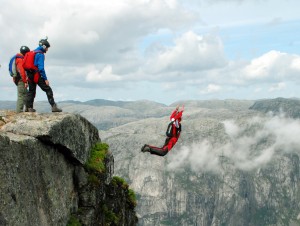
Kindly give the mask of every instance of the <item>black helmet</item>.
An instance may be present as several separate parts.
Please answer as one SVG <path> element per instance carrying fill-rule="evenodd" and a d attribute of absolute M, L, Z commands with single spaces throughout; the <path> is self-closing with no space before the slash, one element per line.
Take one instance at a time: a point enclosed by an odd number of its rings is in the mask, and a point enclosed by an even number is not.
<path fill-rule="evenodd" d="M 48 38 L 44 39 L 41 39 L 39 42 L 39 46 L 43 46 L 44 49 L 47 48 L 51 47 L 50 46 L 50 44 L 47 40 Z"/>
<path fill-rule="evenodd" d="M 31 50 L 26 46 L 21 46 L 20 51 L 21 54 L 24 55 Z"/>

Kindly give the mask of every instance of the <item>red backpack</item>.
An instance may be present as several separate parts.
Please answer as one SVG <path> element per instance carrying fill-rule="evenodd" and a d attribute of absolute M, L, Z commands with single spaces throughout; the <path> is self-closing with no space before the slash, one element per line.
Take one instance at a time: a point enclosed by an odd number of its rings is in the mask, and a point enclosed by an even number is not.
<path fill-rule="evenodd" d="M 33 80 L 32 82 L 37 83 L 38 83 L 40 75 L 38 72 L 38 69 L 34 64 L 35 57 L 36 53 L 43 53 L 42 51 L 38 50 L 34 51 L 27 52 L 24 58 L 23 63 L 23 67 L 25 71 L 29 72 L 34 73 Z M 30 80 L 29 77 L 28 80 Z"/>
<path fill-rule="evenodd" d="M 37 72 L 38 70 L 38 68 L 34 65 L 35 55 L 37 53 L 43 53 L 42 51 L 38 50 L 34 51 L 31 51 L 27 53 L 26 54 L 23 61 L 23 67 L 25 70 L 26 71 L 32 71 Z"/>

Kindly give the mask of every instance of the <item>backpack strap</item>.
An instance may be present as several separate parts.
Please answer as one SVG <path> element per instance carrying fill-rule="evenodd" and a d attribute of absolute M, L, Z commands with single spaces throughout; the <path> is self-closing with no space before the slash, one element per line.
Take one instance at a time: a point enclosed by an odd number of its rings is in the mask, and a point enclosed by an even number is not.
<path fill-rule="evenodd" d="M 173 133 L 172 128 L 172 126 L 173 122 L 171 121 L 168 125 L 166 132 L 166 136 L 168 137 L 172 137 L 173 136 L 172 131 Z"/>
<path fill-rule="evenodd" d="M 40 53 L 44 54 L 44 52 L 40 50 L 34 50 L 35 53 Z"/>

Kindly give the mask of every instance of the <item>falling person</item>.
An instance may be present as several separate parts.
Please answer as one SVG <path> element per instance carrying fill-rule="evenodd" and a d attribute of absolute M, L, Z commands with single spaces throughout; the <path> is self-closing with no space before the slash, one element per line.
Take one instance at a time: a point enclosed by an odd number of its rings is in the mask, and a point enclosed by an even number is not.
<path fill-rule="evenodd" d="M 181 130 L 181 123 L 182 115 L 184 110 L 184 106 L 183 106 L 181 111 L 179 111 L 179 106 L 177 106 L 175 110 L 172 113 L 170 117 L 171 122 L 169 123 L 166 135 L 167 136 L 164 144 L 163 147 L 157 147 L 146 144 L 141 148 L 142 153 L 143 152 L 150 152 L 150 153 L 155 155 L 164 156 L 171 150 L 178 140 L 180 136 Z"/>

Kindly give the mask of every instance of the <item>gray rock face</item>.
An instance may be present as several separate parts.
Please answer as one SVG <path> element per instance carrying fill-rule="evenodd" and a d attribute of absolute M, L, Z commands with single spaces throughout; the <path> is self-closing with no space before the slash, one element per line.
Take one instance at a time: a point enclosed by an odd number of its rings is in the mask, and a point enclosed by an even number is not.
<path fill-rule="evenodd" d="M 79 115 L 69 114 L 64 113 L 62 114 L 28 114 L 21 114 L 15 115 L 14 122 L 4 125 L 2 129 L 4 131 L 10 133 L 32 137 L 34 137 L 44 142 L 52 144 L 53 146 L 57 145 L 61 146 L 60 150 L 71 150 L 70 154 L 82 163 L 85 163 L 89 156 L 89 150 L 91 146 L 99 140 L 98 130 L 93 126 L 84 118 Z"/>
<path fill-rule="evenodd" d="M 133 207 L 128 207 L 126 190 L 116 188 L 111 182 L 114 166 L 114 158 L 109 152 L 105 159 L 105 174 L 94 174 L 94 183 L 90 183 L 90 175 L 83 165 L 90 156 L 91 147 L 100 140 L 97 129 L 82 116 L 64 113 L 46 114 L 26 113 L 16 114 L 9 112 L 1 111 L 0 138 L 0 226 L 65 226 L 72 215 L 76 217 L 82 224 L 92 226 L 105 224 L 110 221 L 103 209 L 103 205 L 107 205 L 106 211 L 113 213 L 113 206 L 123 213 L 118 215 L 118 225 L 136 225 L 136 219 Z M 112 188 L 116 191 L 111 194 Z"/>
<path fill-rule="evenodd" d="M 213 226 L 228 225 L 232 226 L 283 225 L 299 225 L 300 221 L 300 142 L 297 138 L 297 132 L 300 127 L 299 121 L 289 118 L 274 116 L 236 106 L 231 109 L 218 108 L 214 105 L 212 109 L 198 108 L 186 106 L 182 123 L 183 130 L 180 139 L 172 151 L 164 157 L 155 156 L 148 153 L 141 153 L 140 149 L 144 143 L 160 146 L 164 143 L 164 134 L 168 121 L 168 117 L 147 119 L 138 121 L 105 131 L 99 131 L 103 140 L 109 144 L 117 163 L 115 172 L 130 182 L 130 186 L 135 190 L 139 197 L 137 211 L 140 218 L 139 225 L 148 226 L 176 225 L 181 226 L 199 225 L 204 226 Z"/>
<path fill-rule="evenodd" d="M 64 225 L 68 220 L 69 214 L 71 209 L 76 207 L 77 199 L 76 195 L 71 191 L 75 191 L 73 183 L 73 168 L 71 164 L 65 161 L 64 156 L 59 153 L 57 149 L 45 146 L 36 139 L 28 136 L 11 134 L 12 133 L 1 132 L 0 137 L 0 176 L 1 180 L 0 189 L 0 211 L 3 218 L 4 225 Z"/>

